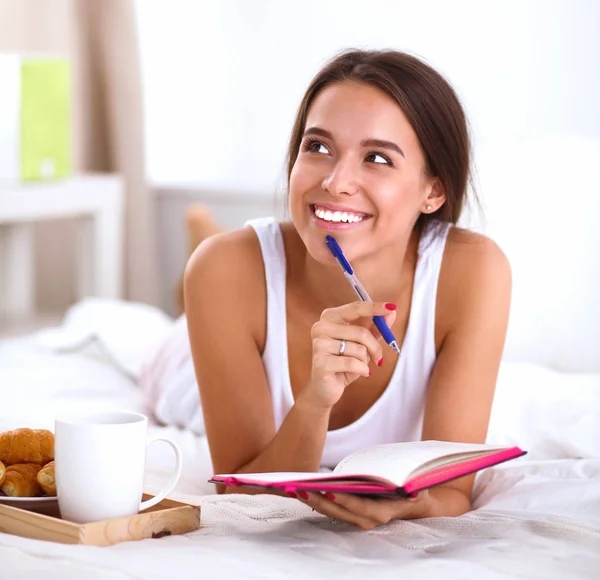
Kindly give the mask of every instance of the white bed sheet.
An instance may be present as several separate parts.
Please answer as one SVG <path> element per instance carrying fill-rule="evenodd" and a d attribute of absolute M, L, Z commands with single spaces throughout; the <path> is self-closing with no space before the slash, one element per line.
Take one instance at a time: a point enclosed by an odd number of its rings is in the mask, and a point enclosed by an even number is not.
<path fill-rule="evenodd" d="M 186 430 L 152 425 L 151 434 L 159 433 L 176 439 L 184 454 L 184 473 L 173 497 L 202 505 L 202 528 L 194 533 L 103 548 L 62 545 L 26 539 L 0 533 L 0 580 L 15 580 L 35 578 L 70 580 L 120 579 L 249 578 L 363 578 L 374 574 L 378 578 L 460 579 L 533 578 L 600 579 L 600 458 L 595 456 L 597 445 L 556 447 L 557 454 L 546 453 L 553 440 L 538 448 L 545 450 L 481 473 L 476 482 L 474 511 L 462 517 L 391 523 L 368 533 L 315 514 L 297 500 L 269 496 L 217 495 L 206 481 L 212 473 L 206 440 Z M 143 411 L 141 393 L 133 381 L 103 359 L 83 352 L 65 352 L 59 355 L 44 351 L 30 338 L 0 342 L 0 430 L 28 425 L 52 427 L 54 414 L 65 410 L 126 408 Z M 169 447 L 158 443 L 149 450 L 146 489 L 154 493 L 166 482 L 174 463 Z M 512 370 L 511 387 L 522 395 L 522 390 Z M 497 413 L 493 431 L 500 434 L 502 427 Z M 523 375 L 528 382 L 535 378 L 531 369 Z M 592 394 L 595 386 L 586 379 L 585 388 Z M 510 412 L 511 404 L 501 404 L 502 413 Z M 535 433 L 522 432 L 530 441 L 534 441 Z M 569 383 L 554 386 L 562 391 Z M 510 393 L 500 394 L 508 402 Z M 589 413 L 591 395 L 585 407 Z"/>
<path fill-rule="evenodd" d="M 492 482 L 479 497 L 481 507 L 463 517 L 395 522 L 368 533 L 315 514 L 297 500 L 263 496 L 209 496 L 188 498 L 201 503 L 203 527 L 194 533 L 103 548 L 65 546 L 0 534 L 0 577 L 15 580 L 34 578 L 43 569 L 42 577 L 48 580 L 111 579 L 262 578 L 353 578 L 485 579 L 598 579 L 600 570 L 599 460 L 567 460 L 546 465 L 540 462 L 490 470 Z"/>

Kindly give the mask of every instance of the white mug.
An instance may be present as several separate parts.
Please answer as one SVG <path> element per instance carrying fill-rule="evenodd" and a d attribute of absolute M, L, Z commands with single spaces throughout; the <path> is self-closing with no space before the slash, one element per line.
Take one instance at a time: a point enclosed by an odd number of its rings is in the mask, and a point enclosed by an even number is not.
<path fill-rule="evenodd" d="M 180 477 L 182 468 L 182 460 L 180 448 L 170 439 L 159 437 L 147 440 L 148 418 L 142 414 L 131 412 L 104 412 L 55 420 L 55 474 L 59 509 L 63 519 L 77 523 L 85 523 L 133 515 L 159 503 L 172 491 Z M 172 445 L 176 458 L 175 471 L 163 490 L 152 499 L 142 502 L 142 498 L 147 446 L 154 441 L 164 441 Z"/>

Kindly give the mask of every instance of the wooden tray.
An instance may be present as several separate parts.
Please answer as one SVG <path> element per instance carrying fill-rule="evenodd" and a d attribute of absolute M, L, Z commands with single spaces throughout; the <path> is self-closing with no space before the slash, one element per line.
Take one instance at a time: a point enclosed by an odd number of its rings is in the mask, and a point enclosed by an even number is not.
<path fill-rule="evenodd" d="M 113 519 L 86 524 L 78 524 L 62 520 L 56 503 L 53 510 L 45 510 L 45 514 L 38 513 L 6 505 L 0 505 L 0 532 L 36 539 L 68 544 L 77 544 L 101 546 L 113 545 L 122 542 L 182 534 L 196 530 L 200 527 L 200 507 L 169 499 L 165 499 L 154 506 L 133 516 Z M 152 495 L 144 494 L 143 500 L 150 499 Z"/>

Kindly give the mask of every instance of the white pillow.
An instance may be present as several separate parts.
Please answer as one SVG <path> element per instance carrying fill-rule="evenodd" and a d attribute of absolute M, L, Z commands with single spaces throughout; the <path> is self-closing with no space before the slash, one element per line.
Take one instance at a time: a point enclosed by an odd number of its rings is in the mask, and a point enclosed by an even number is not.
<path fill-rule="evenodd" d="M 78 352 L 102 359 L 120 370 L 133 380 L 138 380 L 142 368 L 148 358 L 168 336 L 174 324 L 173 319 L 158 309 L 146 304 L 99 298 L 87 298 L 68 309 L 61 326 L 41 331 L 32 336 L 33 342 L 39 347 L 54 352 Z"/>
<path fill-rule="evenodd" d="M 600 373 L 577 373 L 561 372 L 536 364 L 503 362 L 500 367 L 487 442 L 503 445 L 516 445 L 528 451 L 528 459 L 600 458 Z"/>

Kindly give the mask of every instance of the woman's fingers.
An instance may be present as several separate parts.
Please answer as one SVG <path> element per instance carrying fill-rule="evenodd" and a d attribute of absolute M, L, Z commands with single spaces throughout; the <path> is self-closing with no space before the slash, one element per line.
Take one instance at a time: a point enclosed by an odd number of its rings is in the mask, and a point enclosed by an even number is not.
<path fill-rule="evenodd" d="M 329 340 L 334 342 L 327 344 L 324 350 L 330 354 L 339 354 L 340 342 L 345 339 L 347 345 L 351 343 L 364 347 L 364 356 L 362 349 L 353 349 L 357 352 L 360 350 L 361 357 L 360 358 L 366 362 L 368 357 L 375 361 L 379 361 L 382 356 L 382 345 L 368 328 L 356 325 L 336 323 L 323 318 L 313 326 L 312 331 L 313 341 L 321 339 Z M 345 351 L 343 356 L 353 356 L 355 355 Z"/>
<path fill-rule="evenodd" d="M 315 347 L 320 352 L 325 352 L 328 354 L 355 358 L 369 365 L 371 358 L 368 350 L 366 346 L 348 339 L 344 339 L 320 337 L 320 338 L 315 339 Z"/>
<path fill-rule="evenodd" d="M 390 329 L 396 318 L 396 303 L 356 301 L 339 307 L 323 311 L 320 321 L 313 327 L 314 331 L 336 338 L 350 340 L 364 344 L 368 349 L 370 357 L 379 363 L 382 358 L 382 337 L 374 323 L 368 329 L 352 323 L 362 318 L 371 318 L 375 316 L 382 316 Z M 341 331 L 334 332 L 333 327 L 353 329 L 349 332 Z"/>
<path fill-rule="evenodd" d="M 339 324 L 348 324 L 362 318 L 370 318 L 374 316 L 385 316 L 396 310 L 397 304 L 381 302 L 370 302 L 356 301 L 342 306 L 324 310 L 320 319 L 330 321 Z"/>
<path fill-rule="evenodd" d="M 324 494 L 309 492 L 299 492 L 299 499 L 317 511 L 325 515 L 343 520 L 367 530 L 371 529 L 378 525 L 385 524 L 394 519 L 402 519 L 410 516 L 414 508 L 414 500 L 405 499 L 394 497 L 387 498 L 383 497 L 374 499 L 346 493 Z"/>
<path fill-rule="evenodd" d="M 379 367 L 383 363 L 382 344 L 371 330 L 363 325 L 353 322 L 361 318 L 392 314 L 396 307 L 389 303 L 356 302 L 323 311 L 319 320 L 311 328 L 312 350 L 312 366 L 310 380 L 299 395 L 304 404 L 314 405 L 320 408 L 331 408 L 341 397 L 346 387 L 361 376 L 367 377 L 372 373 L 369 364 L 373 359 Z"/>
<path fill-rule="evenodd" d="M 327 497 L 319 493 L 311 493 L 304 492 L 299 494 L 300 499 L 316 511 L 326 516 L 337 519 L 342 520 L 366 530 L 371 530 L 379 523 L 370 517 L 357 513 L 351 511 L 334 501 L 327 499 Z"/>
<path fill-rule="evenodd" d="M 415 501 L 411 499 L 407 499 L 396 497 L 384 497 L 372 498 L 364 497 L 354 494 L 341 493 L 335 495 L 335 503 L 351 512 L 370 519 L 380 524 L 384 524 L 393 519 L 404 518 L 414 509 Z"/>
<path fill-rule="evenodd" d="M 313 356 L 313 369 L 324 376 L 337 373 L 348 373 L 356 375 L 368 376 L 372 373 L 367 363 L 354 357 L 346 356 L 337 356 L 333 357 L 329 354 L 322 353 L 318 353 Z"/>

